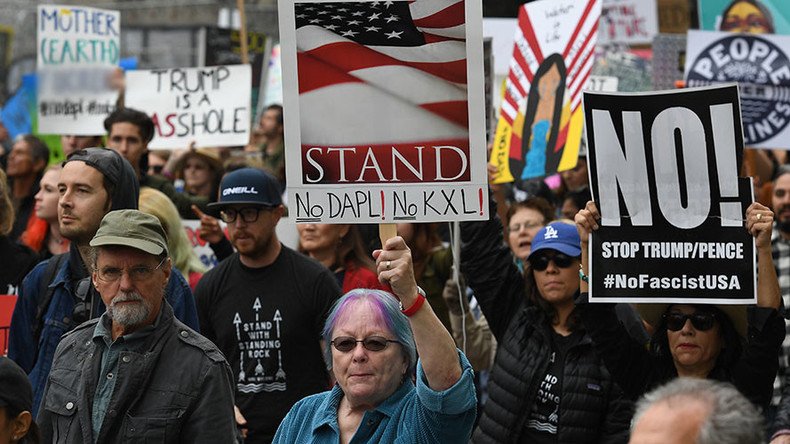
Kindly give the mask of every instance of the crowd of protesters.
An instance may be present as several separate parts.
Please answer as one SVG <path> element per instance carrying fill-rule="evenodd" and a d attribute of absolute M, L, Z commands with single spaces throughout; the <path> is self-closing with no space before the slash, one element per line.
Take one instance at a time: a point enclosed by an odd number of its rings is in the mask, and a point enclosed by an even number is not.
<path fill-rule="evenodd" d="M 766 202 L 753 202 L 744 215 L 744 227 L 754 238 L 759 261 L 756 307 L 688 304 L 595 304 L 587 302 L 587 235 L 598 228 L 599 213 L 591 198 L 584 151 L 575 167 L 551 180 L 523 180 L 490 186 L 490 221 L 460 223 L 460 242 L 454 246 L 446 224 L 398 224 L 396 237 L 381 243 L 375 226 L 301 224 L 294 246 L 280 240 L 276 228 L 287 220 L 282 106 L 272 105 L 263 112 L 250 147 L 149 150 L 154 124 L 145 113 L 123 107 L 106 118 L 106 135 L 60 137 L 65 162 L 48 164 L 53 148 L 31 134 L 4 141 L 0 172 L 0 291 L 17 297 L 10 328 L 7 358 L 0 358 L 0 442 L 351 442 L 591 442 L 649 442 L 649 437 L 678 433 L 748 442 L 790 443 L 790 334 L 781 308 L 790 302 L 790 168 L 772 158 Z M 200 220 L 200 238 L 215 251 L 217 266 L 199 260 L 181 222 L 187 219 Z"/>

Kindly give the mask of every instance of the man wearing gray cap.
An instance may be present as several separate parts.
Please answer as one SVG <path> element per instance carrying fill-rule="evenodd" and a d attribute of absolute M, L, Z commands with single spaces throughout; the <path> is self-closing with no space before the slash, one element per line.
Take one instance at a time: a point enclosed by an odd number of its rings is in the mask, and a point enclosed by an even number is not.
<path fill-rule="evenodd" d="M 90 250 L 89 243 L 94 236 L 104 215 L 113 210 L 138 208 L 139 187 L 133 168 L 122 156 L 112 150 L 100 148 L 90 148 L 74 152 L 64 164 L 58 183 L 59 197 L 58 214 L 61 233 L 71 241 L 70 251 L 38 264 L 24 279 L 13 314 L 9 336 L 9 356 L 29 374 L 34 393 L 33 414 L 37 414 L 56 346 L 64 334 L 81 323 L 102 314 L 105 308 L 96 288 L 91 284 L 88 254 Z M 192 328 L 197 329 L 198 325 L 195 303 L 188 285 L 180 273 L 173 273 L 168 283 L 167 297 L 177 317 Z"/>
<path fill-rule="evenodd" d="M 171 269 L 165 232 L 157 218 L 135 210 L 119 210 L 107 213 L 91 242 L 92 281 L 107 308 L 101 317 L 84 323 L 63 337 L 57 348 L 38 417 L 44 441 L 56 443 L 155 442 L 223 443 L 232 442 L 237 438 L 233 407 L 234 403 L 230 369 L 223 355 L 211 342 L 176 319 L 164 295 Z"/>

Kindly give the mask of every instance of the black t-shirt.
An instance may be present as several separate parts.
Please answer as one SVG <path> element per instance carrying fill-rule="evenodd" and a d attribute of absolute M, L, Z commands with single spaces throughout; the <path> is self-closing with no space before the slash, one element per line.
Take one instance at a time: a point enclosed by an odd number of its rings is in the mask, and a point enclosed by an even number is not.
<path fill-rule="evenodd" d="M 582 337 L 582 333 L 574 332 L 566 337 L 553 332 L 552 339 L 552 353 L 549 359 L 549 365 L 546 372 L 542 377 L 536 396 L 531 406 L 520 440 L 521 443 L 532 443 L 545 444 L 557 442 L 557 430 L 559 422 L 563 377 L 566 357 L 569 349 L 578 343 Z"/>
<path fill-rule="evenodd" d="M 246 443 L 270 442 L 284 416 L 297 401 L 310 394 L 329 389 L 329 379 L 319 341 L 325 318 L 334 301 L 340 296 L 340 290 L 332 273 L 317 262 L 283 246 L 280 254 L 270 266 L 256 269 L 248 268 L 241 263 L 238 252 L 203 276 L 195 290 L 201 333 L 214 342 L 227 358 L 233 372 L 236 385 L 236 404 L 248 421 L 249 433 Z"/>

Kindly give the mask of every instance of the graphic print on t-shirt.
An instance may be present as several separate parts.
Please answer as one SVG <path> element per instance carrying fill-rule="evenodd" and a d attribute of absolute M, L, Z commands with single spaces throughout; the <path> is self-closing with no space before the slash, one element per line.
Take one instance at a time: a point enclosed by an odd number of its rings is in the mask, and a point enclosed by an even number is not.
<path fill-rule="evenodd" d="M 564 360 L 557 359 L 557 353 L 552 353 L 550 360 L 551 364 L 545 376 L 541 382 L 536 397 L 526 428 L 554 435 L 557 433 L 558 416 L 560 401 L 561 386 L 559 379 L 556 375 L 561 374 Z"/>
<path fill-rule="evenodd" d="M 286 391 L 286 374 L 282 366 L 281 333 L 281 324 L 283 320 L 279 310 L 275 309 L 272 317 L 268 319 L 262 316 L 260 299 L 256 298 L 252 306 L 254 313 L 254 319 L 242 319 L 240 314 L 236 311 L 233 321 L 239 348 L 240 370 L 238 375 L 237 390 L 242 393 L 254 393 L 280 391 Z"/>

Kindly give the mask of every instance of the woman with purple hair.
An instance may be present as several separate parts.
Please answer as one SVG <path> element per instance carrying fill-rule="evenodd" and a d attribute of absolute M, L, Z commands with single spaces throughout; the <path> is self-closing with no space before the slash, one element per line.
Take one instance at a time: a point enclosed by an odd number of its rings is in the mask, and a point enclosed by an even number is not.
<path fill-rule="evenodd" d="M 274 439 L 275 443 L 309 442 L 313 443 L 384 442 L 468 442 L 476 415 L 476 401 L 472 368 L 464 355 L 456 349 L 452 338 L 425 300 L 424 292 L 416 285 L 410 251 L 401 237 L 395 237 L 386 242 L 383 249 L 374 252 L 380 282 L 390 285 L 395 295 L 379 290 L 357 289 L 351 291 L 338 300 L 328 316 L 323 333 L 326 361 L 337 382 L 331 390 L 304 398 L 293 407 L 281 424 Z"/>

